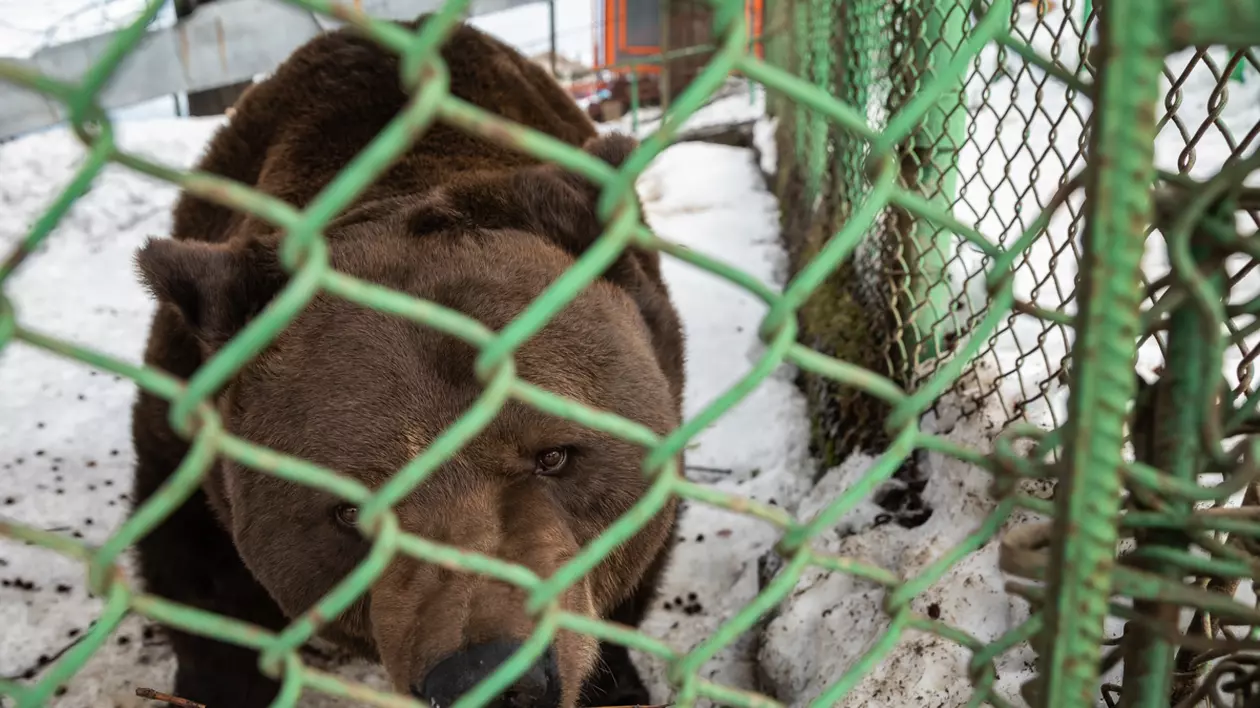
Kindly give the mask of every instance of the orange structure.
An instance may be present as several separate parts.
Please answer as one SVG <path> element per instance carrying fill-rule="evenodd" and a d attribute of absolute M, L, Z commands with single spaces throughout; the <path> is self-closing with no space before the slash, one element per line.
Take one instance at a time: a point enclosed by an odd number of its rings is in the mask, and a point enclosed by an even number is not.
<path fill-rule="evenodd" d="M 594 0 L 593 15 L 595 19 L 594 55 L 597 66 L 625 74 L 632 63 L 639 74 L 657 74 L 660 70 L 660 55 L 668 53 L 685 53 L 686 49 L 713 46 L 713 8 L 704 0 Z M 707 60 L 709 51 L 677 57 L 669 61 L 671 94 L 675 94 L 686 86 Z M 751 37 L 760 37 L 763 28 L 764 0 L 744 0 L 746 17 Z M 761 57 L 762 47 L 758 41 L 753 50 Z M 668 32 L 663 25 L 662 15 L 668 15 Z M 668 47 L 662 47 L 662 39 L 667 41 Z"/>

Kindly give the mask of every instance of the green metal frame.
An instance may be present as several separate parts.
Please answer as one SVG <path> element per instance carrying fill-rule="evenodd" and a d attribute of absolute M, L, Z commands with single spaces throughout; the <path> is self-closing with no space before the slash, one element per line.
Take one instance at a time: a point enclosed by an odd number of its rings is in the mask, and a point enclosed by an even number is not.
<path fill-rule="evenodd" d="M 1126 410 L 1122 402 L 1133 399 L 1138 334 L 1140 329 L 1141 257 L 1152 210 L 1147 184 L 1154 182 L 1154 143 L 1161 60 L 1167 45 L 1162 2 L 1151 0 L 1107 0 L 1101 28 L 1108 54 L 1095 91 L 1098 98 L 1090 149 L 1096 157 L 1089 184 L 1089 213 L 1083 245 L 1085 256 L 1079 288 L 1080 312 L 1078 316 L 1066 452 L 1056 496 L 1054 539 L 1048 571 L 1044 658 L 1046 662 L 1040 687 L 1045 705 L 1087 705 L 1097 693 L 1098 669 L 1115 559 Z"/>

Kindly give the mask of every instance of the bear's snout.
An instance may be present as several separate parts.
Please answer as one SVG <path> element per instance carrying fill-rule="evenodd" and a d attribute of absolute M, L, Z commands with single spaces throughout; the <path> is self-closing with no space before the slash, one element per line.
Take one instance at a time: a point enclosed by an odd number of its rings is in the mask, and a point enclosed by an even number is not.
<path fill-rule="evenodd" d="M 522 646 L 518 643 L 499 641 L 467 647 L 439 661 L 423 678 L 412 685 L 411 690 L 413 695 L 426 701 L 434 708 L 449 708 L 457 699 L 470 691 L 506 661 Z M 561 702 L 561 684 L 553 652 L 549 648 L 544 655 L 495 700 L 487 705 L 491 708 L 556 708 Z"/>

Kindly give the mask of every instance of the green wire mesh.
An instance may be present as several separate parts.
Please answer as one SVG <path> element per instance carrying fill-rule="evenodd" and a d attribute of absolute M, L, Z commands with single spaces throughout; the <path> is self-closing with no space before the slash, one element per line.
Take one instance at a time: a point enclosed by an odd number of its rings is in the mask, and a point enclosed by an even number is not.
<path fill-rule="evenodd" d="M 1197 142 L 1220 125 L 1188 126 L 1178 123 L 1176 77 L 1162 117 L 1155 112 L 1162 56 L 1178 42 L 1208 45 L 1220 36 L 1244 50 L 1212 69 L 1225 84 L 1241 65 L 1255 66 L 1260 20 L 1244 3 L 1108 0 L 1105 11 L 1126 19 L 1103 29 L 1106 70 L 1091 68 L 1082 28 L 1036 24 L 1032 35 L 1021 29 L 1013 2 L 775 0 L 768 11 L 781 39 L 767 41 L 768 62 L 752 57 L 742 2 L 714 1 L 716 50 L 699 76 L 670 107 L 659 129 L 616 171 L 571 146 L 486 113 L 451 96 L 439 47 L 469 3 L 451 0 L 416 34 L 327 0 L 288 0 L 348 23 L 401 57 L 401 79 L 413 96 L 405 110 L 304 210 L 213 175 L 181 172 L 120 150 L 97 98 L 163 2 L 154 0 L 78 82 L 56 80 L 11 63 L 0 63 L 0 78 L 62 102 L 88 154 L 79 172 L 0 267 L 2 287 L 110 162 L 170 182 L 199 197 L 254 215 L 285 231 L 280 260 L 294 278 L 267 308 L 187 382 L 47 336 L 19 321 L 8 298 L 0 293 L 0 348 L 19 342 L 119 375 L 172 402 L 170 424 L 194 444 L 177 473 L 100 547 L 4 520 L 0 533 L 83 561 L 104 608 L 93 628 L 34 684 L 0 681 L 0 692 L 21 707 L 45 705 L 130 614 L 260 651 L 259 670 L 283 682 L 276 706 L 294 706 L 304 691 L 318 691 L 381 706 L 420 706 L 415 699 L 374 691 L 304 665 L 296 650 L 369 588 L 397 552 L 457 571 L 482 574 L 524 589 L 537 630 L 514 656 L 455 705 L 483 706 L 525 672 L 562 628 L 630 647 L 666 660 L 677 705 L 688 706 L 702 698 L 730 706 L 779 706 L 778 701 L 700 678 L 701 667 L 786 599 L 809 567 L 850 574 L 887 589 L 888 632 L 812 701 L 821 707 L 843 699 L 910 632 L 927 632 L 971 650 L 972 704 L 1012 705 L 996 692 L 995 657 L 1030 640 L 1040 656 L 1042 679 L 1024 688 L 1035 705 L 1092 706 L 1103 668 L 1103 616 L 1144 619 L 1133 630 L 1149 634 L 1130 662 L 1134 705 L 1166 705 L 1176 629 L 1150 619 L 1171 605 L 1260 624 L 1259 611 L 1182 580 L 1182 571 L 1234 579 L 1260 574 L 1257 558 L 1211 536 L 1217 530 L 1260 539 L 1255 521 L 1192 513 L 1189 501 L 1217 499 L 1250 483 L 1226 449 L 1200 450 L 1201 439 L 1219 441 L 1254 418 L 1257 394 L 1241 391 L 1241 407 L 1227 398 L 1225 423 L 1211 429 L 1219 371 L 1199 375 L 1223 341 L 1201 327 L 1260 310 L 1251 302 L 1223 307 L 1224 278 L 1199 276 L 1194 264 L 1213 259 L 1189 239 L 1202 230 L 1241 254 L 1260 254 L 1218 218 L 1256 161 L 1252 135 L 1234 142 L 1237 159 L 1205 183 L 1189 179 Z M 598 211 L 607 229 L 589 250 L 517 319 L 498 333 L 454 311 L 332 271 L 322 230 L 436 120 L 578 172 L 604 187 Z M 247 443 L 225 432 L 210 398 L 322 291 L 458 337 L 479 349 L 475 371 L 485 390 L 474 406 L 375 494 L 348 476 Z M 667 253 L 750 291 L 770 308 L 758 332 L 768 348 L 745 377 L 667 437 L 525 383 L 516 377 L 512 354 L 632 244 Z M 511 399 L 642 445 L 650 489 L 634 508 L 550 578 L 541 578 L 522 566 L 405 534 L 391 508 L 484 428 Z M 193 492 L 218 454 L 285 480 L 321 489 L 361 506 L 360 527 L 373 546 L 366 559 L 308 612 L 278 634 L 136 591 L 116 561 Z M 781 294 L 712 256 L 659 239 L 645 228 L 631 194 L 638 176 L 734 70 L 765 86 L 780 124 L 781 166 L 777 188 L 783 200 L 795 274 Z M 777 527 L 783 567 L 756 598 L 686 654 L 632 629 L 563 611 L 556 600 L 673 497 L 751 515 Z M 813 389 L 867 406 L 862 426 L 883 452 L 862 478 L 810 519 L 796 519 L 777 506 L 721 492 L 683 478 L 673 459 L 690 441 L 785 362 L 827 384 Z M 903 468 L 918 449 L 943 453 L 993 472 L 999 504 L 973 533 L 912 578 L 855 558 L 820 552 L 812 542 Z M 1033 160 L 1062 174 L 1060 195 L 1044 205 L 1025 192 L 1018 215 L 987 217 L 1000 183 L 969 187 L 954 160 L 964 149 L 1001 152 L 1001 141 L 974 129 L 985 107 L 968 109 L 965 96 L 984 47 L 997 44 L 999 74 L 1014 54 L 1043 81 L 1061 81 L 1077 97 L 1047 121 L 1079 125 L 1083 142 L 1072 156 L 1048 148 Z M 1018 405 L 1044 397 L 1060 374 L 1073 377 L 1067 417 L 1049 431 L 1011 425 L 990 454 L 919 429 L 920 417 L 987 358 L 1019 317 L 1042 322 L 1039 357 L 1053 337 L 1064 342 Z M 1055 520 L 1044 536 L 1010 532 L 1003 536 L 1004 570 L 1048 585 L 1016 588 L 1035 608 L 1028 621 L 989 644 L 909 606 L 960 559 L 997 538 L 1017 508 Z M 1179 407 L 1160 407 L 1189 447 L 1128 461 L 1121 456 L 1139 334 L 1144 341 L 1165 342 Z M 1038 278 L 1031 299 L 1018 298 L 1014 284 L 1055 213 L 1067 205 L 1073 238 L 1053 258 L 1081 258 L 1079 286 Z M 1150 285 L 1150 310 L 1140 317 L 1141 246 L 1161 207 L 1150 188 L 1158 176 L 1185 207 L 1164 223 L 1175 276 Z M 1183 164 L 1157 175 L 1150 146 L 1157 127 L 1168 120 L 1187 136 Z M 817 327 L 836 320 L 859 333 L 867 354 L 850 358 Z M 1035 53 L 1036 33 L 1075 38 L 1076 61 Z M 1150 560 L 1146 567 L 1114 562 L 1119 535 L 1137 535 Z M 1145 529 L 1181 529 L 1213 555 L 1205 560 Z M 1231 482 L 1213 490 L 1196 485 L 1194 460 L 1205 458 Z M 1026 491 L 1023 482 L 1055 480 L 1060 491 L 1053 503 Z M 1244 344 L 1254 325 L 1232 331 L 1246 374 L 1257 351 Z M 950 301 L 944 278 L 962 267 L 964 294 Z M 873 269 L 880 280 L 837 285 L 837 278 Z M 1121 482 L 1142 505 L 1121 512 Z M 1082 183 L 1090 195 L 1083 208 L 1068 199 Z M 1093 120 L 1075 105 L 1092 94 Z M 1107 604 L 1113 591 L 1137 602 Z M 1063 367 L 1071 347 L 1085 355 Z"/>
<path fill-rule="evenodd" d="M 852 263 L 829 279 L 825 296 L 802 307 L 802 335 L 815 347 L 882 372 L 912 391 L 931 384 L 953 368 L 959 386 L 974 390 L 972 414 L 994 402 L 1003 408 L 1007 435 L 997 440 L 998 489 L 1015 490 L 1003 467 L 1018 464 L 1018 481 L 1058 483 L 1060 528 L 1036 540 L 1063 554 L 1028 565 L 1016 550 L 1019 533 L 1006 546 L 1008 572 L 1040 581 L 1082 567 L 1055 591 L 1019 587 L 1018 592 L 1063 624 L 1043 630 L 1041 614 L 1009 636 L 1013 643 L 1043 631 L 1040 654 L 1057 653 L 1058 662 L 1039 668 L 1054 677 L 1075 675 L 1073 682 L 1045 679 L 1051 695 L 1024 692 L 1037 705 L 1087 705 L 1097 662 L 1102 614 L 1147 621 L 1122 605 L 1103 608 L 1115 540 L 1116 510 L 1089 503 L 1123 498 L 1105 471 L 1121 464 L 1123 409 L 1134 387 L 1132 353 L 1100 352 L 1137 331 L 1138 321 L 1107 311 L 1129 309 L 1131 294 L 1114 283 L 1147 293 L 1147 313 L 1141 321 L 1141 363 L 1149 376 L 1153 359 L 1173 368 L 1168 315 L 1199 285 L 1149 263 L 1137 271 L 1142 235 L 1169 238 L 1173 226 L 1166 215 L 1187 193 L 1180 190 L 1151 205 L 1140 200 L 1155 177 L 1184 191 L 1223 171 L 1213 189 L 1218 196 L 1237 188 L 1255 151 L 1260 121 L 1224 123 L 1230 91 L 1256 63 L 1253 4 L 1199 6 L 1204 27 L 1214 12 L 1232 13 L 1236 32 L 1220 26 L 1197 37 L 1231 41 L 1232 47 L 1185 48 L 1188 38 L 1159 14 L 1184 5 L 1108 3 L 1118 17 L 1153 21 L 1103 38 L 1117 57 L 1132 57 L 1132 50 L 1114 43 L 1141 40 L 1141 53 L 1154 57 L 1179 49 L 1166 66 L 1148 59 L 1116 64 L 1132 91 L 1098 96 L 1100 60 L 1083 37 L 1098 32 L 1097 11 L 1090 4 L 1064 0 L 1061 12 L 1034 19 L 1030 3 L 1012 13 L 1009 34 L 998 36 L 995 56 L 977 56 L 962 100 L 924 64 L 939 47 L 948 63 L 971 35 L 957 33 L 952 3 L 840 3 L 845 17 L 836 29 L 838 51 L 847 56 L 835 75 L 814 82 L 863 109 L 876 129 L 927 92 L 941 98 L 900 154 L 903 172 L 898 184 L 995 240 L 999 254 L 984 251 L 944 221 L 893 209 L 866 224 L 869 230 Z M 1171 705 L 1190 706 L 1210 695 L 1215 705 L 1232 705 L 1211 682 L 1233 672 L 1235 706 L 1254 694 L 1256 658 L 1231 656 L 1242 644 L 1220 618 L 1240 619 L 1244 605 L 1147 586 L 1138 602 L 1179 595 L 1178 605 L 1193 607 L 1200 641 L 1171 656 L 1176 626 L 1138 627 L 1130 640 L 1152 649 L 1126 654 L 1122 646 L 1109 649 L 1100 667 L 1111 669 L 1126 655 L 1125 691 L 1105 685 L 1104 704 Z M 875 146 L 837 135 L 831 183 L 814 194 L 808 150 L 811 126 L 780 110 L 779 117 L 798 138 L 778 142 L 790 166 L 777 185 L 785 206 L 785 237 L 809 258 L 817 232 L 841 227 L 855 206 L 876 184 L 865 165 Z M 878 427 L 843 425 L 890 415 L 882 401 L 837 395 L 832 383 L 820 377 L 806 380 L 816 414 L 828 425 L 815 430 L 815 442 L 830 462 L 856 447 L 879 447 Z M 1143 488 L 1125 472 L 1126 502 L 1120 535 L 1143 539 L 1142 526 L 1224 528 L 1219 521 L 1187 520 L 1189 500 L 1225 499 L 1228 491 L 1181 488 L 1162 506 L 1149 504 L 1150 487 L 1165 478 L 1144 467 Z M 1233 429 L 1199 424 L 1208 440 L 1236 431 L 1255 405 L 1252 361 L 1259 356 L 1249 309 L 1233 306 L 1223 324 L 1228 333 L 1227 382 L 1239 409 L 1220 412 Z M 1104 148 L 1132 168 L 1115 180 L 1111 206 L 1127 217 L 1112 223 L 1114 232 L 1131 236 L 1088 259 L 1082 245 L 1089 203 L 1071 198 L 1099 174 Z M 1089 466 L 1079 469 L 1087 492 L 1065 492 L 1066 469 L 1031 466 L 1015 456 L 1013 442 L 1026 438 L 1038 443 L 1027 456 L 1061 460 L 1074 434 L 1071 412 L 1085 430 L 1114 437 L 1108 452 L 1080 447 L 1074 455 L 1091 455 Z M 1182 110 L 1188 76 L 1207 67 L 1215 85 L 1204 111 Z M 1149 145 L 1175 128 L 1185 142 L 1175 163 L 1151 172 Z M 1082 322 L 1081 282 L 1092 275 L 1108 291 L 1094 321 Z M 1229 285 L 1237 286 L 1256 265 L 1234 235 Z M 1093 549 L 1072 540 L 1084 530 L 1063 512 L 1097 523 Z M 1244 199 L 1236 207 L 1241 223 L 1256 227 L 1255 203 Z M 1053 433 L 1013 425 L 1049 413 Z M 1199 576 L 1195 581 L 1232 594 L 1239 582 Z M 1027 496 L 1017 505 L 1051 516 L 1055 506 Z M 1141 437 L 1195 437 L 1195 424 L 1175 432 L 1162 428 Z M 1196 153 L 1212 140 L 1216 160 L 1195 169 Z M 1194 544 L 1216 554 L 1226 538 L 1197 536 Z M 992 289 L 1006 267 L 1019 295 Z M 1221 656 L 1230 656 L 1211 680 L 1194 685 Z M 1109 379 L 1091 394 L 1080 389 L 1090 375 Z M 1114 123 L 1108 138 L 1090 135 L 1108 115 Z M 1165 559 L 1168 549 L 1143 549 L 1136 557 Z M 947 275 L 955 280 L 953 298 L 937 288 Z M 844 332 L 855 328 L 876 341 L 850 341 Z M 1094 601 L 1089 607 L 1063 597 L 1064 589 Z M 1163 91 L 1150 81 L 1161 69 L 1171 86 Z M 1180 508 L 1180 517 L 1150 515 L 1150 509 Z M 1139 464 L 1152 460 L 1133 432 Z M 1253 527 L 1229 526 L 1245 545 Z M 1074 373 L 1071 354 L 1083 348 L 1088 354 Z M 1079 408 L 1063 404 L 1069 379 Z M 1143 395 L 1137 412 L 1149 417 L 1149 396 Z M 1214 465 L 1237 470 L 1219 451 Z M 1127 574 L 1119 592 L 1136 596 Z M 1240 563 L 1239 551 L 1225 546 L 1225 556 Z M 1204 332 L 1187 330 L 1182 337 L 1204 339 Z M 1192 565 L 1182 556 L 1175 556 L 1178 570 Z M 1188 234 L 1195 216 L 1178 224 Z M 1064 238 L 1050 239 L 1050 222 Z M 1080 341 L 1092 331 L 1098 345 Z M 966 124 L 956 125 L 965 102 Z"/>

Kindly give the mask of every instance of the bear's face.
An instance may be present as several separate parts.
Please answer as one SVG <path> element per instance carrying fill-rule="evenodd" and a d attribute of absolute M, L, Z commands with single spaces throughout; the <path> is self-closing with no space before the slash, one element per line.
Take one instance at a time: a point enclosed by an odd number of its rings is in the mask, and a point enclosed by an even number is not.
<path fill-rule="evenodd" d="M 487 389 L 473 373 L 477 349 L 453 336 L 328 295 L 321 295 L 221 393 L 218 404 L 228 430 L 247 441 L 321 464 L 378 490 L 454 425 Z M 402 533 L 518 563 L 545 580 L 630 509 L 648 491 L 643 448 L 509 399 L 489 424 L 393 507 Z M 444 706 L 487 674 L 466 668 L 470 653 L 482 652 L 497 662 L 531 633 L 535 623 L 523 612 L 527 593 L 508 583 L 415 560 L 399 552 L 366 595 L 331 624 L 329 636 L 378 654 L 397 687 Z M 330 238 L 330 259 L 335 270 L 458 310 L 499 332 L 574 262 L 554 236 L 510 229 L 453 228 L 427 204 L 403 213 L 344 224 Z M 678 383 L 669 380 L 640 306 L 625 290 L 602 280 L 589 287 L 512 356 L 519 379 L 666 434 L 679 423 Z M 371 546 L 356 528 L 358 511 L 336 496 L 224 461 L 210 491 L 246 565 L 290 617 L 300 617 L 366 558 Z M 176 307 L 209 356 L 287 282 L 276 261 L 274 243 L 265 240 L 227 246 L 160 241 L 149 244 L 139 258 L 146 279 L 165 306 Z M 560 605 L 571 612 L 600 618 L 632 594 L 646 570 L 668 547 L 676 508 L 672 502 L 631 539 L 562 595 Z M 597 642 L 562 630 L 538 671 L 544 693 L 533 704 L 574 706 L 583 682 L 596 670 Z"/>

